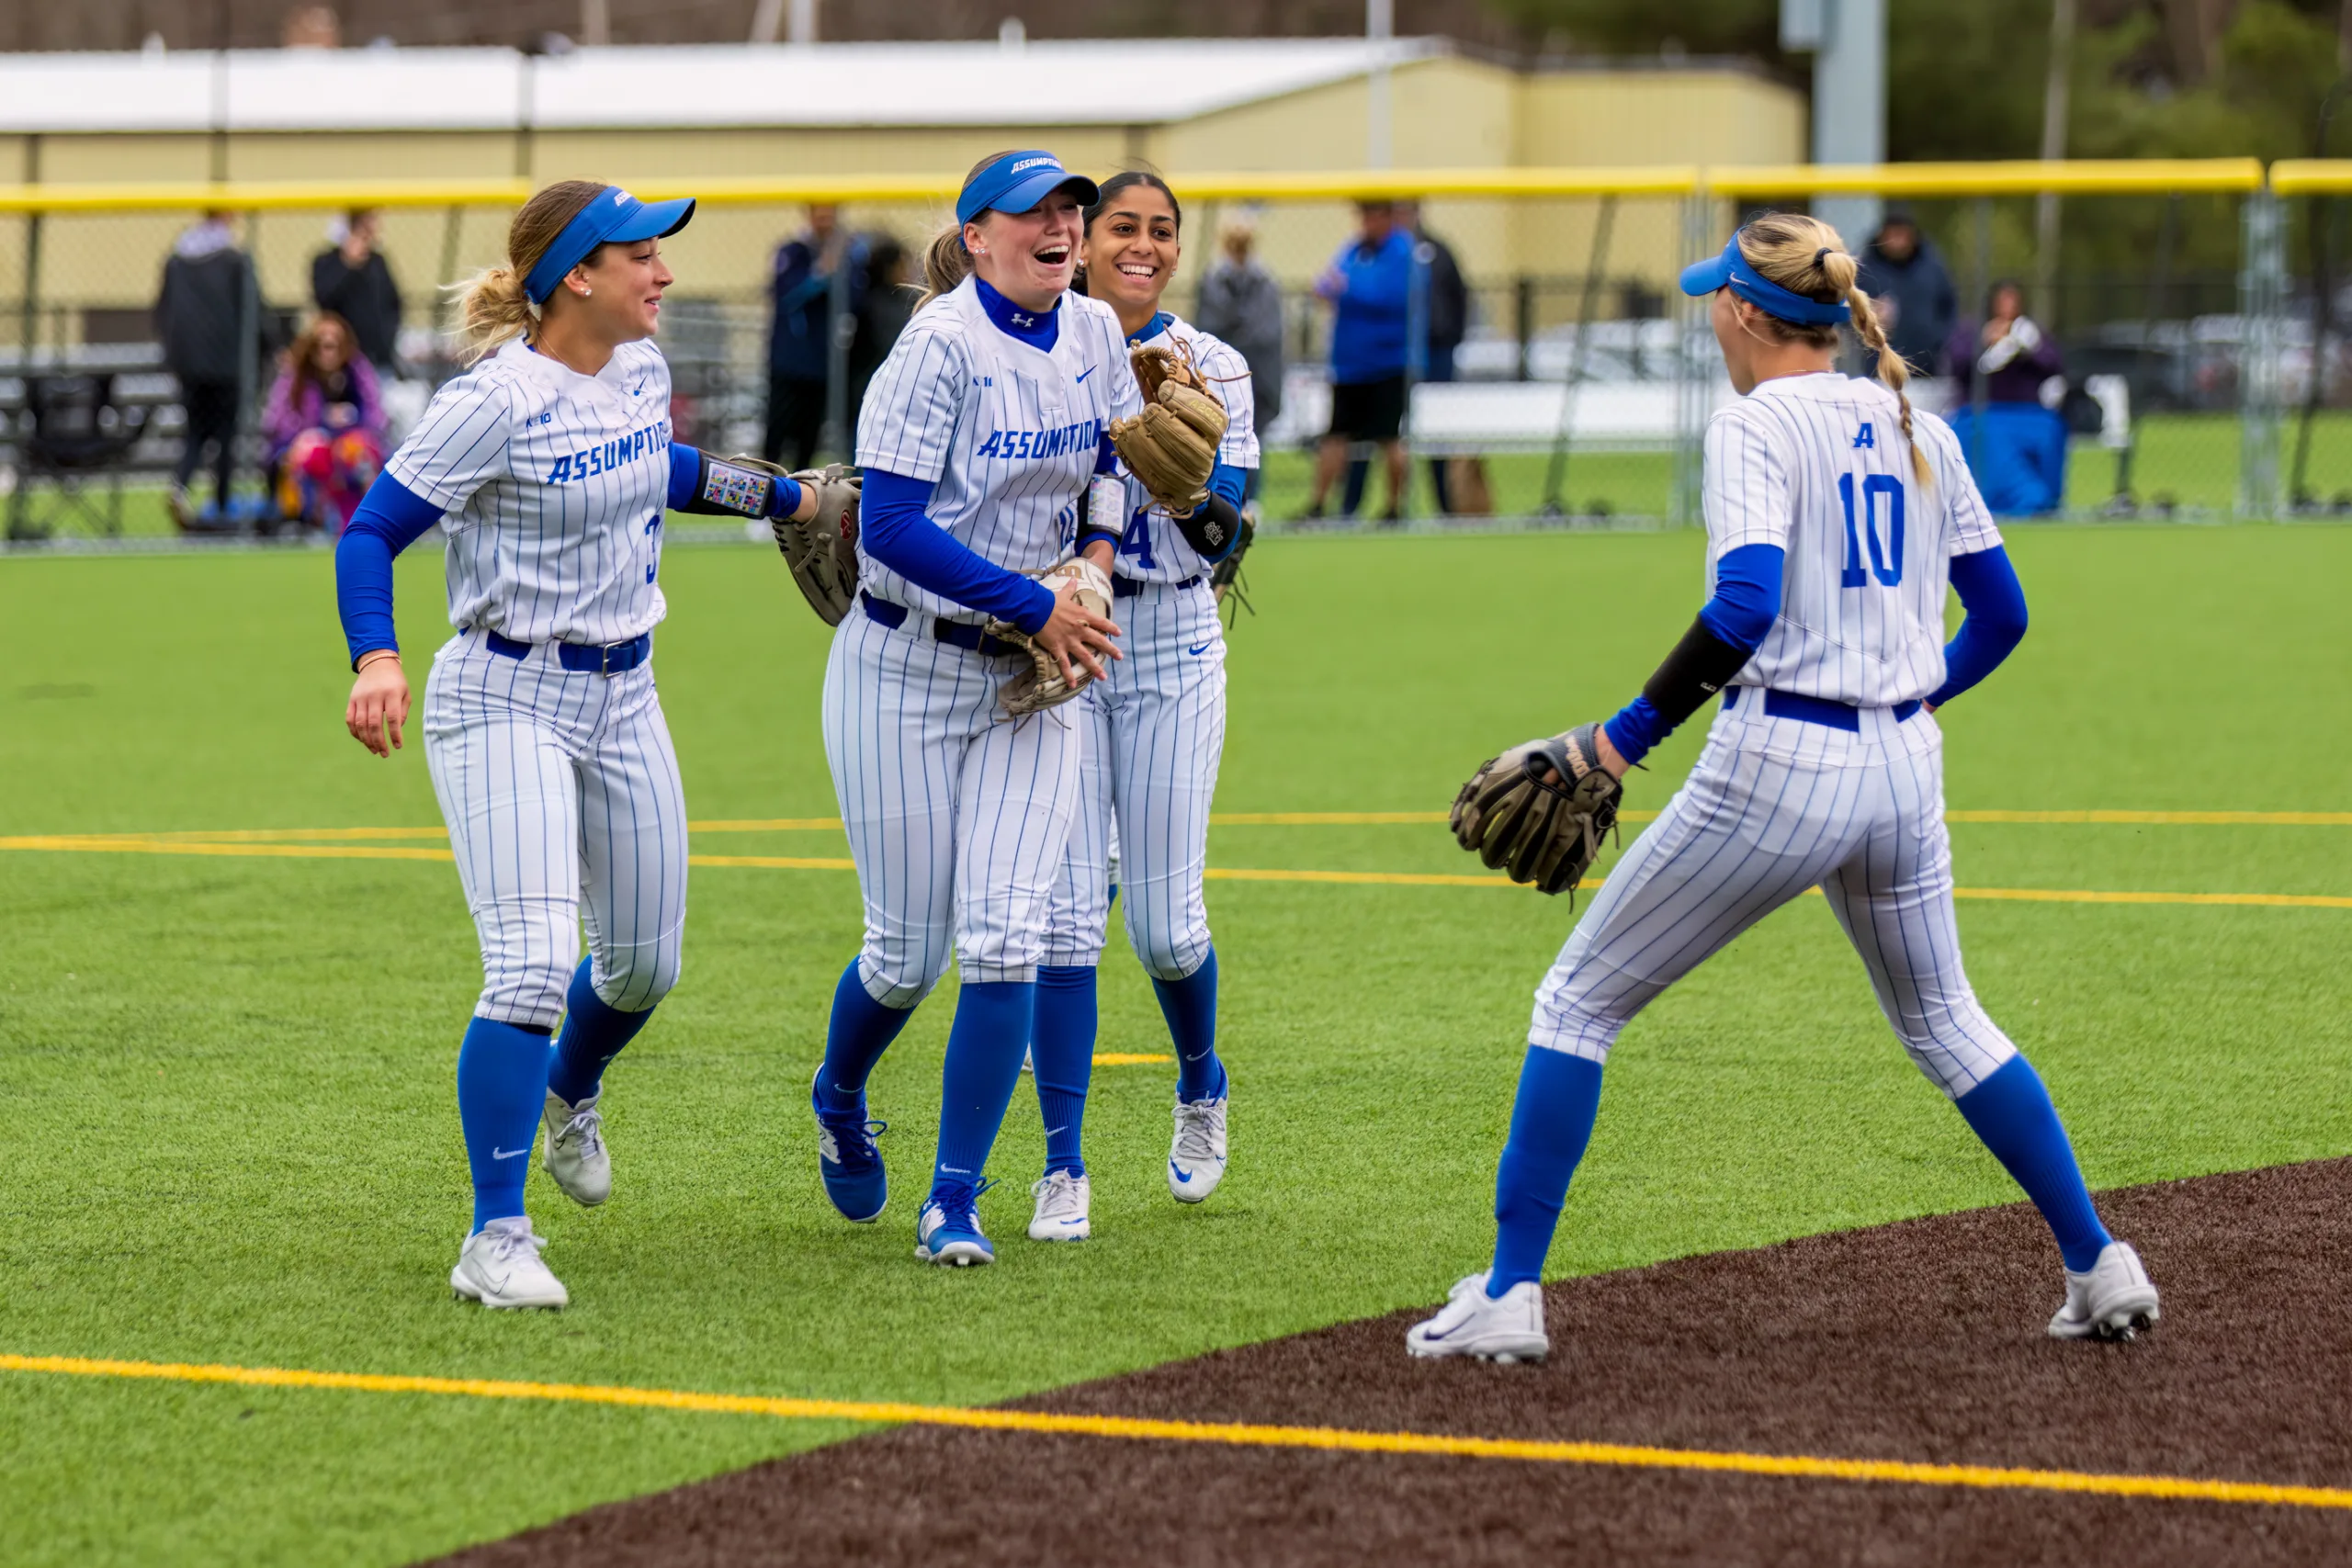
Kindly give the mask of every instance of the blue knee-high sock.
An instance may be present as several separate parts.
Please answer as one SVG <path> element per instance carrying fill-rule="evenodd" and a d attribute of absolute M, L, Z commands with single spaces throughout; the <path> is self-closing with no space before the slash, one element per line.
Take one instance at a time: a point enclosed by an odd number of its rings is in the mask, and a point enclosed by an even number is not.
<path fill-rule="evenodd" d="M 2052 1230 L 2068 1270 L 2088 1271 L 2110 1238 L 2095 1210 L 2064 1130 L 2040 1077 L 2023 1055 L 2016 1055 L 1957 1100 L 1955 1104 L 1973 1130 L 2031 1199 Z"/>
<path fill-rule="evenodd" d="M 468 1024 L 458 1060 L 458 1101 L 475 1193 L 473 1228 L 478 1231 L 489 1221 L 523 1215 L 525 1184 L 543 1106 L 552 1054 L 547 1029 L 514 1025 L 477 1017 Z"/>
<path fill-rule="evenodd" d="M 1045 1172 L 1066 1170 L 1078 1177 L 1087 1174 L 1081 1152 L 1082 1125 L 1098 1022 L 1096 969 L 1092 966 L 1040 965 L 1037 973 L 1032 1051 L 1037 1093 L 1046 1138 Z"/>
<path fill-rule="evenodd" d="M 1222 1097 L 1227 1089 L 1227 1074 L 1215 1051 L 1217 979 L 1217 960 L 1213 947 L 1196 971 L 1181 980 L 1153 979 L 1153 985 L 1178 1055 L 1178 1100 L 1188 1102 Z"/>
<path fill-rule="evenodd" d="M 1545 1047 L 1529 1047 L 1515 1099 L 1509 1138 L 1498 1168 L 1496 1201 L 1498 1240 L 1487 1291 L 1496 1299 L 1519 1283 L 1539 1280 L 1573 1174 L 1585 1151 L 1595 1122 L 1602 1076 L 1600 1063 Z"/>
<path fill-rule="evenodd" d="M 591 980 L 591 961 L 583 957 L 574 975 L 567 994 L 566 1014 L 556 1040 L 554 1059 L 547 1087 L 571 1105 L 599 1092 L 602 1074 L 610 1062 L 629 1043 L 653 1014 L 651 1009 L 631 1013 L 610 1007 L 596 994 Z"/>
<path fill-rule="evenodd" d="M 978 1183 L 1017 1082 L 1023 1053 L 1033 1034 L 1035 982 L 964 983 L 947 1043 L 943 1077 L 943 1102 L 934 1175 L 934 1190 L 950 1183 Z"/>
<path fill-rule="evenodd" d="M 831 1111 L 853 1109 L 875 1065 L 911 1018 L 913 1009 L 892 1009 L 874 1000 L 860 979 L 858 960 L 853 958 L 838 984 L 831 1010 L 824 1063 L 818 1077 L 818 1091 Z"/>

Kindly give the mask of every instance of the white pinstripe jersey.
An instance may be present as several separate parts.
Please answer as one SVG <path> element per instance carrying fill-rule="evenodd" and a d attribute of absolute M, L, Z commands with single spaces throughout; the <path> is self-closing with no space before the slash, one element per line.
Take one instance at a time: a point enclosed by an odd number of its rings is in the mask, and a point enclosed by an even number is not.
<path fill-rule="evenodd" d="M 857 458 L 859 466 L 937 483 L 926 516 L 976 553 L 1013 571 L 1035 572 L 1056 563 L 1074 532 L 1076 510 L 1110 420 L 1138 412 L 1140 400 L 1116 317 L 1107 305 L 1072 293 L 1062 296 L 1057 342 L 1050 353 L 1016 339 L 990 321 L 969 278 L 915 315 L 870 383 L 858 416 Z M 861 585 L 881 599 L 962 621 L 981 621 L 980 613 L 923 590 L 869 558 L 861 558 Z"/>
<path fill-rule="evenodd" d="M 1255 469 L 1261 459 L 1254 423 L 1253 394 L 1247 364 L 1236 351 L 1217 338 L 1172 315 L 1164 330 L 1147 344 L 1179 340 L 1188 344 L 1194 363 L 1226 407 L 1229 423 L 1216 456 L 1227 467 Z M 1140 482 L 1127 478 L 1129 524 L 1116 553 L 1114 569 L 1117 575 L 1142 581 L 1177 582 L 1201 574 L 1210 570 L 1178 531 L 1167 509 L 1153 502 Z"/>
<path fill-rule="evenodd" d="M 1934 479 L 1928 487 L 1917 481 L 1894 395 L 1878 382 L 1826 372 L 1771 379 L 1713 417 L 1705 434 L 1703 487 L 1711 595 L 1718 559 L 1733 549 L 1754 543 L 1780 546 L 1786 555 L 1780 615 L 1736 682 L 1869 707 L 1885 707 L 1925 697 L 1944 680 L 1944 616 L 1951 557 L 1993 548 L 2002 542 L 1950 427 L 1932 414 L 1915 411 L 1913 427 Z"/>
<path fill-rule="evenodd" d="M 597 376 L 582 376 L 516 339 L 438 390 L 419 424 L 385 466 L 393 479 L 445 513 L 447 587 L 453 626 L 495 630 L 516 640 L 607 644 L 631 639 L 658 624 L 666 611 L 657 576 L 669 471 L 671 381 L 665 360 L 650 341 L 623 344 Z"/>

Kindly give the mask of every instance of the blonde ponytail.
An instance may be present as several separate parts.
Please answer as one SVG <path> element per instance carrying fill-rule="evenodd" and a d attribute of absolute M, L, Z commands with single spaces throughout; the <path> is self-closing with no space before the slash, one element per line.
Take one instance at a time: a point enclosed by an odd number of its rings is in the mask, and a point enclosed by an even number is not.
<path fill-rule="evenodd" d="M 569 180 L 555 183 L 535 194 L 512 220 L 507 243 L 508 265 L 487 268 L 450 288 L 458 294 L 461 354 L 466 363 L 473 364 L 515 337 L 530 335 L 541 318 L 541 308 L 528 300 L 524 283 L 531 269 L 575 217 L 608 187 L 600 182 Z"/>
<path fill-rule="evenodd" d="M 1740 253 L 1760 276 L 1790 291 L 1827 302 L 1841 299 L 1848 304 L 1857 337 L 1876 355 L 1876 376 L 1898 399 L 1902 434 L 1910 448 L 1914 474 L 1923 486 L 1932 484 L 1932 468 L 1914 436 L 1913 410 L 1905 391 L 1909 368 L 1891 345 L 1869 297 L 1858 287 L 1859 260 L 1844 249 L 1842 240 L 1829 225 L 1805 215 L 1770 214 L 1750 222 L 1740 232 Z M 1792 323 L 1767 315 L 1766 325 L 1783 340 L 1835 347 L 1836 327 Z"/>
<path fill-rule="evenodd" d="M 957 288 L 972 271 L 972 260 L 963 243 L 961 223 L 954 223 L 942 230 L 928 246 L 924 257 L 924 289 L 915 303 L 914 311 L 919 312 L 934 300 Z"/>

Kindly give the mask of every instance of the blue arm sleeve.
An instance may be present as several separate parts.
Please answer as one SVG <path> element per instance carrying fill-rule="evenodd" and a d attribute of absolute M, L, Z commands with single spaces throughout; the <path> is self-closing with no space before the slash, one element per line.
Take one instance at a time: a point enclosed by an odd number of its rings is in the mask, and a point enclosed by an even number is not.
<path fill-rule="evenodd" d="M 1093 472 L 1098 475 L 1106 475 L 1114 472 L 1118 459 L 1116 447 L 1107 432 L 1100 439 L 1097 462 Z"/>
<path fill-rule="evenodd" d="M 697 493 L 702 469 L 702 452 L 691 446 L 673 442 L 670 448 L 670 471 L 665 500 L 669 511 L 712 515 L 743 515 L 734 510 L 703 502 Z M 779 476 L 775 479 L 766 516 L 784 517 L 798 509 L 802 491 L 797 481 Z"/>
<path fill-rule="evenodd" d="M 1974 686 L 1999 666 L 2023 637 L 2029 622 L 2022 589 L 2003 547 L 1954 558 L 1951 562 L 1951 581 L 1963 605 L 1964 618 L 1959 632 L 1946 649 L 1947 675 L 1943 683 L 1924 700 L 1930 706 L 1939 707 Z"/>
<path fill-rule="evenodd" d="M 335 559 L 338 611 L 352 663 L 371 650 L 398 648 L 393 615 L 393 558 L 442 519 L 442 511 L 403 487 L 388 473 L 379 473 L 367 492 L 337 546 Z"/>
<path fill-rule="evenodd" d="M 1222 496 L 1238 510 L 1242 505 L 1249 470 L 1231 467 L 1219 460 L 1215 465 L 1208 487 L 1213 493 Z"/>
<path fill-rule="evenodd" d="M 1717 563 L 1715 593 L 1700 610 L 1698 620 L 1715 639 L 1735 650 L 1752 654 L 1775 622 L 1781 606 L 1785 555 L 1781 547 L 1758 544 L 1740 547 L 1726 553 Z M 1636 698 L 1605 724 L 1611 743 L 1629 762 L 1638 762 L 1674 729 L 1646 694 Z"/>
<path fill-rule="evenodd" d="M 869 468 L 865 471 L 860 519 L 860 547 L 869 556 L 922 589 L 1012 624 L 1034 635 L 1054 612 L 1054 594 L 1040 583 L 983 558 L 931 521 L 924 511 L 935 490 L 934 483 Z"/>

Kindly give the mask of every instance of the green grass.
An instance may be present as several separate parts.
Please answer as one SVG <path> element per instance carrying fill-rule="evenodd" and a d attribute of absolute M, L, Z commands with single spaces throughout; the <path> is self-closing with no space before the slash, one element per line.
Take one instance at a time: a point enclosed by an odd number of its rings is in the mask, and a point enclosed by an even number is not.
<path fill-rule="evenodd" d="M 534 1208 L 578 1304 L 562 1314 L 492 1315 L 448 1302 L 443 1280 L 467 1213 L 450 1066 L 479 972 L 454 874 L 446 863 L 1 852 L 0 1350 L 975 1403 L 1433 1299 L 1487 1247 L 1490 1186 L 1533 987 L 1575 918 L 1567 904 L 1488 888 L 1211 884 L 1237 1099 L 1234 1174 L 1204 1210 L 1179 1211 L 1161 1189 L 1169 1069 L 1102 1067 L 1090 1120 L 1098 1240 L 1047 1251 L 1018 1236 L 1040 1140 L 1033 1099 L 1016 1099 L 983 1212 L 1003 1246 L 998 1268 L 944 1276 L 911 1261 L 911 1199 L 929 1156 L 950 993 L 928 1003 L 876 1077 L 899 1193 L 878 1227 L 833 1220 L 814 1179 L 804 1098 L 832 981 L 858 939 L 855 888 L 846 873 L 703 868 L 695 872 L 684 984 L 608 1079 L 618 1195 L 594 1214 L 565 1207 L 535 1175 Z M 0 1373 L 0 1562 L 395 1562 L 842 1435 L 770 1420 L 420 1398 L 125 1383 Z M 1435 809 L 1496 746 L 1611 708 L 1637 686 L 1694 606 L 1701 542 L 1673 534 L 1272 540 L 1250 563 L 1261 615 L 1236 631 L 1223 811 Z M 2035 630 L 2008 668 L 1946 716 L 1953 807 L 2345 809 L 2347 529 L 2052 527 L 2015 538 Z M 310 554 L 1 562 L 0 834 L 435 823 L 422 755 L 374 762 L 340 733 L 344 674 L 325 558 Z M 1800 900 L 1648 1010 L 1623 1039 L 1552 1267 L 1578 1272 L 2013 1198 L 2013 1189 L 1893 1043 L 1824 907 Z M 2352 911 L 1966 903 L 1960 913 L 1978 990 L 2050 1079 L 2097 1185 L 2352 1152 L 2352 1036 L 2340 975 Z M 674 548 L 660 670 L 696 818 L 831 816 L 817 713 L 824 637 L 764 551 Z M 1959 878 L 1966 886 L 2352 893 L 2352 828 L 1962 826 Z M 1215 832 L 1218 865 L 1473 871 L 1438 827 L 1234 828 Z M 1164 1049 L 1148 987 L 1116 948 L 1105 966 L 1103 1050 Z M 400 573 L 407 645 L 435 645 L 439 566 L 421 552 Z M 1634 805 L 1660 805 L 1696 750 L 1693 728 L 1635 776 Z M 837 854 L 830 833 L 706 838 L 704 851 Z"/>

